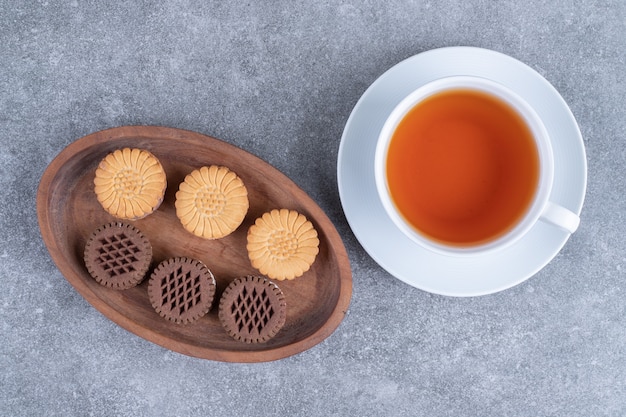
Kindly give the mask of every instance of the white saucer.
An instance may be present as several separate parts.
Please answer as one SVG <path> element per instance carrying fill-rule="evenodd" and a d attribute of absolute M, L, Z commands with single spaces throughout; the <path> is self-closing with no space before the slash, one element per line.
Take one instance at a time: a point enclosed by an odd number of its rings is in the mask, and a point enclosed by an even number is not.
<path fill-rule="evenodd" d="M 374 176 L 374 155 L 378 135 L 389 113 L 410 92 L 428 82 L 442 77 L 456 75 L 471 75 L 484 77 L 509 87 L 525 99 L 540 115 L 551 137 L 555 161 L 554 182 L 550 200 L 580 215 L 586 189 L 587 167 L 584 145 L 577 123 L 566 103 L 552 85 L 533 69 L 513 58 L 494 51 L 471 47 L 448 47 L 428 51 L 404 60 L 387 71 L 368 88 L 354 108 L 345 126 L 338 154 L 338 185 L 341 201 L 349 224 L 358 240 L 371 257 L 392 275 L 410 285 L 429 292 L 451 296 L 477 296 L 497 292 L 519 284 L 538 272 L 556 256 L 568 240 L 570 234 L 546 223 L 538 222 L 524 238 L 514 245 L 499 252 L 470 258 L 450 257 L 431 252 L 416 244 L 397 229 L 387 215 L 377 194 Z"/>

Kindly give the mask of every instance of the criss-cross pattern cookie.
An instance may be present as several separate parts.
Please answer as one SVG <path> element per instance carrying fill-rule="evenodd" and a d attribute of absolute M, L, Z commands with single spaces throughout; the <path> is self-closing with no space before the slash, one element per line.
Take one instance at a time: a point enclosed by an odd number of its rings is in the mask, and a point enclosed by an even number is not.
<path fill-rule="evenodd" d="M 245 218 L 249 205 L 247 190 L 242 180 L 231 170 L 222 166 L 211 165 L 195 170 L 186 176 L 184 182 L 180 184 L 175 203 L 176 213 L 185 229 L 197 236 L 207 239 L 216 239 L 224 237 L 236 230 Z"/>
<path fill-rule="evenodd" d="M 284 295 L 277 285 L 265 277 L 253 276 L 247 276 L 238 278 L 231 282 L 221 296 L 218 315 L 223 327 L 232 338 L 247 343 L 261 343 L 266 342 L 277 334 L 286 322 L 286 303 Z"/>
<path fill-rule="evenodd" d="M 91 276 L 100 284 L 107 287 L 120 290 L 128 289 L 137 285 L 144 279 L 152 260 L 152 247 L 148 239 L 136 228 L 132 225 L 120 222 L 114 222 L 102 226 L 95 230 L 87 242 L 84 252 L 84 258 L 85 264 Z"/>
<path fill-rule="evenodd" d="M 115 151 L 107 155 L 99 164 L 95 172 L 94 189 L 97 199 L 107 212 L 117 218 L 129 220 L 136 220 L 142 218 L 155 211 L 162 203 L 166 187 L 166 175 L 160 162 L 154 155 L 147 151 L 139 149 L 124 148 Z"/>
<path fill-rule="evenodd" d="M 154 270 L 149 280 L 148 293 L 151 304 L 157 313 L 162 317 L 175 323 L 184 324 L 194 322 L 207 313 L 212 305 L 216 288 L 216 282 L 212 273 L 205 264 L 198 260 L 184 257 L 175 257 L 161 262 Z"/>
<path fill-rule="evenodd" d="M 310 269 L 319 251 L 319 241 L 317 232 L 310 221 L 303 215 L 294 210 L 282 209 L 274 209 L 258 218 L 248 231 L 247 240 L 247 250 L 251 264 L 263 274 L 273 279 L 280 280 L 290 280 L 300 276 Z"/>

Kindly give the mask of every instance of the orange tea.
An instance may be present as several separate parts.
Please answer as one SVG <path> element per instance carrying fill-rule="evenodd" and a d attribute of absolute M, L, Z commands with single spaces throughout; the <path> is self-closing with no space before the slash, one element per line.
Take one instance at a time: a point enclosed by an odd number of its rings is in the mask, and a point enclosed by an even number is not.
<path fill-rule="evenodd" d="M 505 102 L 489 94 L 474 90 L 461 88 L 437 93 L 421 101 L 406 114 L 393 133 L 388 150 L 386 162 L 387 185 L 393 202 L 406 221 L 420 234 L 437 242 L 458 247 L 467 247 L 487 243 L 502 236 L 514 228 L 527 212 L 534 198 L 539 182 L 539 155 L 532 133 L 521 116 Z"/>

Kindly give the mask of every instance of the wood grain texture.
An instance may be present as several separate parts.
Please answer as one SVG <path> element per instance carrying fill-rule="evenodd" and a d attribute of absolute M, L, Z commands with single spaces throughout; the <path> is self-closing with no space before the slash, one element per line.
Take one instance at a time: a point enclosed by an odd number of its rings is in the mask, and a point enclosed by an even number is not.
<path fill-rule="evenodd" d="M 228 362 L 257 362 L 277 360 L 309 349 L 329 336 L 341 322 L 349 306 L 352 289 L 352 280 L 349 262 L 342 240 L 328 217 L 310 197 L 286 176 L 254 155 L 214 138 L 188 131 L 162 127 L 126 126 L 94 133 L 77 140 L 62 151 L 48 166 L 41 179 L 37 197 L 37 213 L 42 236 L 52 258 L 63 275 L 87 301 L 112 321 L 141 337 L 171 350 L 195 357 Z M 216 299 L 210 312 L 194 324 L 180 325 L 166 321 L 155 312 L 148 299 L 146 278 L 138 287 L 122 291 L 113 290 L 99 285 L 89 274 L 83 262 L 83 252 L 87 239 L 96 228 L 115 219 L 103 210 L 96 199 L 93 189 L 94 172 L 99 161 L 110 152 L 123 147 L 135 147 L 150 151 L 160 160 L 166 172 L 168 184 L 163 204 L 155 213 L 132 223 L 147 236 L 153 247 L 153 266 L 170 257 L 185 256 L 199 259 L 211 269 L 217 280 Z M 259 273 L 250 264 L 245 247 L 247 231 L 257 217 L 274 208 L 289 208 L 304 214 L 316 227 L 320 240 L 320 252 L 310 270 L 294 281 L 275 281 L 284 292 L 287 303 L 287 317 L 285 325 L 277 335 L 266 343 L 250 345 L 232 339 L 221 326 L 217 312 L 217 305 L 222 292 L 233 279 L 243 275 Z M 241 226 L 229 236 L 216 240 L 205 240 L 192 235 L 183 228 L 175 213 L 175 194 L 184 177 L 193 170 L 211 164 L 227 166 L 241 177 L 249 192 L 250 208 Z"/>

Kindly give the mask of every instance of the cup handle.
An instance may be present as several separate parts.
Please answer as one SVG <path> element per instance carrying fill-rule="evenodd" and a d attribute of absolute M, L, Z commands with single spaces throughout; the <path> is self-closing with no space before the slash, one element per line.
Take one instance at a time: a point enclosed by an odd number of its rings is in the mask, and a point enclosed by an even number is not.
<path fill-rule="evenodd" d="M 548 202 L 545 207 L 541 215 L 541 219 L 566 231 L 571 234 L 575 232 L 579 226 L 580 220 L 579 216 L 567 209 L 561 206 L 551 202 Z"/>

